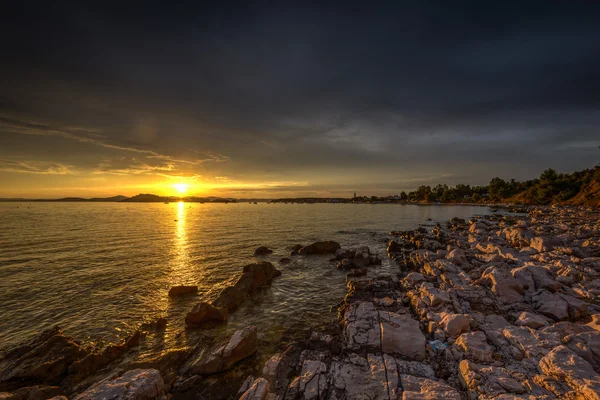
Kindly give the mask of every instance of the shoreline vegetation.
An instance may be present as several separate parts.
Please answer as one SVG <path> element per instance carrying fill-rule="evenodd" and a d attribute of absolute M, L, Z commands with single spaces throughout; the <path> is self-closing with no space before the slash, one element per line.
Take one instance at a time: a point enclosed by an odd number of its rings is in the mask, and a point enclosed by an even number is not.
<path fill-rule="evenodd" d="M 326 198 L 312 197 L 268 199 L 262 198 L 237 198 L 185 196 L 160 196 L 153 194 L 140 194 L 130 197 L 120 195 L 106 198 L 89 198 L 71 197 L 55 199 L 0 198 L 0 202 L 85 202 L 164 203 L 181 201 L 199 203 L 230 203 L 259 202 L 293 204 L 339 203 L 372 204 L 417 204 L 421 205 L 436 204 L 479 205 L 544 205 L 555 204 L 600 206 L 600 164 L 593 168 L 571 173 L 558 173 L 553 169 L 547 169 L 536 179 L 521 182 L 513 179 L 507 181 L 497 177 L 493 178 L 488 185 L 478 186 L 459 184 L 452 186 L 441 184 L 434 186 L 420 186 L 416 190 L 388 196 L 361 196 L 349 198 L 337 197 Z"/>
<path fill-rule="evenodd" d="M 14 400 L 53 399 L 98 400 L 108 398 L 151 400 L 206 398 L 217 399 L 340 399 L 345 398 L 396 399 L 439 398 L 460 400 L 467 398 L 575 398 L 596 399 L 600 389 L 600 354 L 597 350 L 600 333 L 600 212 L 592 207 L 554 206 L 526 206 L 528 214 L 494 214 L 472 217 L 468 222 L 457 217 L 445 222 L 404 231 L 390 231 L 386 252 L 396 271 L 384 273 L 377 268 L 382 261 L 365 247 L 342 248 L 334 240 L 292 247 L 290 257 L 321 257 L 340 273 L 346 273 L 347 294 L 338 305 L 338 321 L 308 329 L 305 339 L 286 344 L 277 354 L 268 353 L 267 329 L 250 325 L 207 346 L 201 343 L 184 348 L 166 349 L 157 358 L 137 360 L 147 339 L 162 332 L 167 324 L 183 327 L 184 321 L 162 319 L 138 329 L 121 343 L 101 348 L 86 346 L 53 327 L 30 341 L 0 352 L 0 398 Z M 259 261 L 244 267 L 235 285 L 225 288 L 213 303 L 199 303 L 188 314 L 185 323 L 203 331 L 224 323 L 243 301 L 251 301 L 256 290 L 269 290 L 270 282 L 282 273 L 264 259 L 272 250 L 262 245 L 254 253 Z M 197 287 L 176 287 L 168 294 L 173 297 L 193 294 Z"/>

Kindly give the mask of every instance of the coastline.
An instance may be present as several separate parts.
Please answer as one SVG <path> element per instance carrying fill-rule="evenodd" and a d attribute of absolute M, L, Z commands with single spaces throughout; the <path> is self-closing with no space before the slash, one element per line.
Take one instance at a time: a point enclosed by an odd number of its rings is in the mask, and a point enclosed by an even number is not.
<path fill-rule="evenodd" d="M 599 307 L 596 300 L 600 290 L 593 278 L 600 273 L 599 213 L 593 208 L 532 207 L 528 216 L 502 214 L 473 219 L 472 223 L 455 219 L 427 230 L 420 228 L 404 232 L 392 232 L 387 252 L 398 266 L 397 275 L 380 276 L 376 265 L 350 266 L 347 281 L 348 292 L 339 309 L 340 323 L 312 328 L 306 339 L 267 360 L 251 327 L 223 341 L 241 358 L 222 372 L 194 373 L 193 365 L 208 363 L 206 354 L 195 354 L 193 349 L 174 349 L 153 360 L 136 364 L 123 363 L 126 354 L 148 333 L 159 331 L 161 322 L 142 328 L 123 343 L 100 350 L 83 349 L 72 339 L 55 330 L 35 339 L 29 345 L 5 353 L 0 378 L 0 391 L 51 383 L 41 391 L 59 393 L 54 382 L 62 383 L 61 391 L 73 399 L 76 393 L 86 393 L 81 399 L 94 397 L 103 390 L 101 384 L 89 388 L 91 384 L 105 378 L 154 383 L 157 398 L 192 398 L 201 391 L 210 398 L 226 398 L 242 387 L 239 394 L 245 398 L 338 398 L 365 390 L 377 398 L 421 398 L 426 395 L 457 399 L 474 394 L 491 398 L 499 395 L 560 397 L 569 392 L 584 396 L 598 388 L 596 368 L 600 365 L 600 358 L 588 347 L 597 336 Z M 24 368 L 41 362 L 40 355 L 27 357 L 27 348 L 47 349 L 48 361 L 56 361 L 56 344 L 66 356 L 59 375 L 48 377 L 43 371 L 23 376 Z M 218 365 L 223 359 L 216 342 L 214 352 L 208 351 Z M 577 361 L 578 371 L 569 370 L 564 358 Z M 575 374 L 578 381 L 564 381 L 563 371 Z M 134 367 L 142 371 L 127 375 Z M 343 372 L 351 375 L 352 379 L 344 378 Z"/>

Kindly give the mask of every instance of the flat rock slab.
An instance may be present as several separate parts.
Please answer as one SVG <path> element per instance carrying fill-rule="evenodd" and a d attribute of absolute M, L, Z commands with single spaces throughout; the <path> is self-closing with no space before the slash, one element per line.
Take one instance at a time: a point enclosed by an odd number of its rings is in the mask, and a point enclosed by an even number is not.
<path fill-rule="evenodd" d="M 373 400 L 398 400 L 400 392 L 396 361 L 389 355 L 378 355 L 368 354 L 366 359 L 355 354 L 349 354 L 343 361 L 334 361 L 331 365 L 331 379 L 333 388 L 333 392 L 330 398 L 335 399 L 360 400 L 368 399 Z"/>

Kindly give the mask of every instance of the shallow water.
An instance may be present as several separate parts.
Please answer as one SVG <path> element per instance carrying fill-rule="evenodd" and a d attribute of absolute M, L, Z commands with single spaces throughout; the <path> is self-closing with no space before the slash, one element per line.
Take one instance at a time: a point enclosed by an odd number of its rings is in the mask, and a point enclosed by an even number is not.
<path fill-rule="evenodd" d="M 189 203 L 153 204 L 133 203 L 0 203 L 0 347 L 21 342 L 45 328 L 58 325 L 67 333 L 85 341 L 116 341 L 143 323 L 164 316 L 170 324 L 159 346 L 174 346 L 184 328 L 184 316 L 197 301 L 214 297 L 223 286 L 234 279 L 244 265 L 256 261 L 252 251 L 261 244 L 273 249 L 274 253 L 261 259 L 272 261 L 284 274 L 269 287 L 247 302 L 231 316 L 228 325 L 214 331 L 231 330 L 254 323 L 268 340 L 278 340 L 278 332 L 293 331 L 300 336 L 311 325 L 336 319 L 334 306 L 345 296 L 345 272 L 337 271 L 328 256 L 294 257 L 291 264 L 279 265 L 277 260 L 288 255 L 290 246 L 321 240 L 337 240 L 344 248 L 366 245 L 382 256 L 383 265 L 377 268 L 382 272 L 394 270 L 385 254 L 387 233 L 391 230 L 402 230 L 449 219 L 488 213 L 488 208 L 464 206 L 362 205 L 344 204 L 209 204 Z M 170 286 L 196 283 L 200 290 L 198 295 L 174 300 L 166 296 Z"/>

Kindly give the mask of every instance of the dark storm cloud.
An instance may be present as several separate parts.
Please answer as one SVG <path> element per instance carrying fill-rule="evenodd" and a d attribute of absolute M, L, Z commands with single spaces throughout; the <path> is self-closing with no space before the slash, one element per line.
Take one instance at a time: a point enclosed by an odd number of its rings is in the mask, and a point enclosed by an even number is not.
<path fill-rule="evenodd" d="M 339 169 L 370 171 L 380 181 L 394 182 L 394 175 L 436 177 L 448 173 L 479 184 L 495 175 L 531 178 L 549 165 L 569 171 L 596 163 L 600 114 L 600 48 L 599 7 L 591 1 L 547 1 L 488 4 L 457 2 L 409 2 L 388 10 L 348 5 L 345 9 L 311 7 L 251 5 L 218 9 L 180 7 L 148 4 L 93 7 L 80 4 L 45 5 L 4 10 L 0 43 L 4 61 L 0 66 L 0 115 L 14 126 L 1 136 L 30 134 L 31 126 L 59 127 L 53 135 L 122 152 L 139 152 L 146 158 L 134 164 L 150 173 L 175 166 L 176 172 L 276 179 L 287 176 L 308 180 L 316 174 L 335 183 Z M 111 172 L 111 164 L 93 157 L 78 167 Z M 128 171 L 120 161 L 113 171 Z M 60 162 L 51 157 L 38 162 Z"/>

